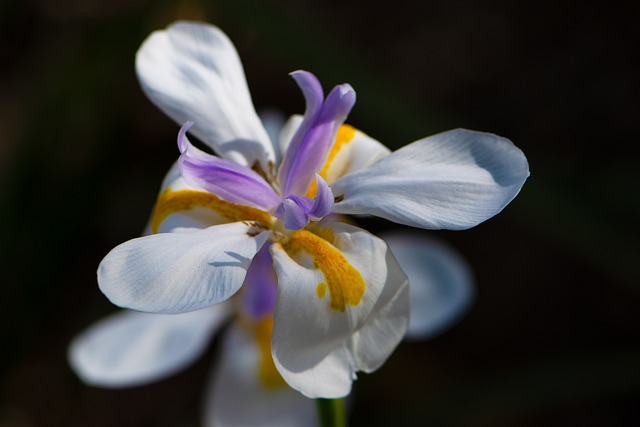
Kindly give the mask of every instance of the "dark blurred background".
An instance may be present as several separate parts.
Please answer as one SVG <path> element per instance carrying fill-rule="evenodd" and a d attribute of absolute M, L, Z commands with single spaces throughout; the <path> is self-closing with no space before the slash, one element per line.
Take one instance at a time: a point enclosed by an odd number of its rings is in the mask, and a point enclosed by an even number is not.
<path fill-rule="evenodd" d="M 518 198 L 498 216 L 467 232 L 430 232 L 458 249 L 471 264 L 477 281 L 477 301 L 463 321 L 438 338 L 420 344 L 403 344 L 377 374 L 361 376 L 355 388 L 351 426 L 419 425 L 440 426 L 640 426 L 640 302 L 639 239 L 640 197 L 638 173 L 639 115 L 638 26 L 640 3 L 616 1 L 591 5 L 575 1 L 476 2 L 468 0 L 444 2 L 397 0 L 388 3 L 293 0 L 109 0 L 6 0 L 0 3 L 0 215 L 2 227 L 2 302 L 0 310 L 0 426 L 198 426 L 200 401 L 207 373 L 216 354 L 215 341 L 205 357 L 183 373 L 153 385 L 118 391 L 86 387 L 73 374 L 66 363 L 66 348 L 72 336 L 115 308 L 99 292 L 95 278 L 96 265 L 113 246 L 138 235 L 146 222 L 164 173 L 177 156 L 175 138 L 178 128 L 145 98 L 136 81 L 133 65 L 136 50 L 147 35 L 179 18 L 206 20 L 223 28 L 239 49 L 256 107 L 274 106 L 288 114 L 303 111 L 303 98 L 287 73 L 300 68 L 315 72 L 326 88 L 347 81 L 358 91 L 358 102 L 348 121 L 394 149 L 435 132 L 461 127 L 493 132 L 511 139 L 528 155 L 532 174 Z M 368 225 L 378 230 L 394 227 L 389 222 L 373 221 Z"/>

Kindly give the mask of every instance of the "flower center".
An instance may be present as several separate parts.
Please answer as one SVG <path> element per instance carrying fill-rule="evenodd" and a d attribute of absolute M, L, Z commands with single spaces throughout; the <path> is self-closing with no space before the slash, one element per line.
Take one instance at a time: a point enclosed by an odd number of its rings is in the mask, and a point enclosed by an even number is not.
<path fill-rule="evenodd" d="M 316 174 L 316 184 L 317 190 L 315 198 L 293 195 L 289 195 L 283 198 L 275 212 L 275 216 L 279 219 L 284 222 L 285 228 L 289 230 L 298 230 L 305 227 L 311 221 L 318 221 L 331 212 L 334 205 L 334 197 L 331 189 L 321 176 Z"/>

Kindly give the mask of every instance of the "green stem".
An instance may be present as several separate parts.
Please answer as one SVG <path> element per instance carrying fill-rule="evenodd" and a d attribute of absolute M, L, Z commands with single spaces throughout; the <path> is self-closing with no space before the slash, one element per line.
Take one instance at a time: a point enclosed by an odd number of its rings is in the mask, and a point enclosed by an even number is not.
<path fill-rule="evenodd" d="M 320 427 L 347 427 L 345 407 L 344 399 L 316 399 L 316 404 Z"/>

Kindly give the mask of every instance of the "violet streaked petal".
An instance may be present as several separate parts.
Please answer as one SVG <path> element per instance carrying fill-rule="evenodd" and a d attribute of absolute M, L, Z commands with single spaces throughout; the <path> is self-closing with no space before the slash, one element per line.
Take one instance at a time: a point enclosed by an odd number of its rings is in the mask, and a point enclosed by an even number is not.
<path fill-rule="evenodd" d="M 245 166 L 213 156 L 198 149 L 192 145 L 186 136 L 186 132 L 191 125 L 188 121 L 182 128 L 178 137 L 178 145 L 182 154 L 179 159 L 179 165 L 182 176 L 189 185 L 201 188 L 229 202 L 250 206 L 269 211 L 279 204 L 280 198 L 269 184 L 258 174 Z"/>
<path fill-rule="evenodd" d="M 320 175 L 316 173 L 317 192 L 313 205 L 309 211 L 309 216 L 318 220 L 331 213 L 334 205 L 334 196 L 332 191 L 326 182 Z"/>
<path fill-rule="evenodd" d="M 283 159 L 279 172 L 280 181 L 285 195 L 293 194 L 287 190 L 291 186 L 289 176 L 291 175 L 298 153 L 303 145 L 306 136 L 321 113 L 322 105 L 324 98 L 324 92 L 317 78 L 311 73 L 300 70 L 291 73 L 292 78 L 294 79 L 303 93 L 306 103 L 306 107 L 304 117 L 299 127 L 293 136 L 284 155 Z"/>
<path fill-rule="evenodd" d="M 323 104 L 321 112 L 314 120 L 312 124 L 308 126 L 309 119 L 306 114 L 300 128 L 296 133 L 292 142 L 287 151 L 287 159 L 291 162 L 286 170 L 287 174 L 283 175 L 284 179 L 283 195 L 301 195 L 305 194 L 315 174 L 322 166 L 335 139 L 338 128 L 342 125 L 355 102 L 355 92 L 349 84 L 335 86 Z"/>
<path fill-rule="evenodd" d="M 277 292 L 277 278 L 272 266 L 272 259 L 268 244 L 265 244 L 254 257 L 247 272 L 243 286 L 242 307 L 248 315 L 254 319 L 259 319 L 264 316 L 273 314 Z"/>

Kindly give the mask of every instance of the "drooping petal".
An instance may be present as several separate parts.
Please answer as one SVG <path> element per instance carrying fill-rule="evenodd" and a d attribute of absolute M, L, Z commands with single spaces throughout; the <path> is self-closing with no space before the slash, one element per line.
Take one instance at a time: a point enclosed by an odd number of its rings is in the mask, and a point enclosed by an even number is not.
<path fill-rule="evenodd" d="M 233 45 L 226 35 L 216 27 L 202 23 L 181 21 L 170 25 L 167 29 L 154 32 L 143 43 L 136 56 L 136 70 L 143 90 L 154 104 L 180 125 L 189 120 L 196 123 L 192 132 L 222 157 L 250 167 L 258 160 L 266 171 L 269 163 L 276 161 L 269 138 L 256 113 L 252 103 L 241 62 Z"/>
<path fill-rule="evenodd" d="M 102 261 L 98 269 L 98 282 L 101 290 L 115 305 L 140 311 L 160 313 L 177 313 L 198 310 L 225 301 L 239 289 L 244 279 L 251 260 L 265 242 L 268 233 L 248 223 L 237 222 L 210 227 L 203 230 L 186 233 L 162 233 L 130 240 L 114 248 Z"/>
<path fill-rule="evenodd" d="M 286 153 L 293 137 L 295 135 L 303 121 L 303 115 L 295 114 L 291 115 L 281 128 L 278 140 L 280 152 L 282 153 Z"/>
<path fill-rule="evenodd" d="M 293 137 L 287 149 L 279 173 L 280 182 L 285 196 L 292 195 L 304 196 L 315 175 L 326 159 L 337 132 L 355 103 L 355 91 L 347 84 L 336 86 L 329 94 L 324 102 L 322 102 L 323 93 L 319 83 L 313 74 L 302 71 L 291 73 L 302 90 L 307 102 L 307 109 L 303 120 Z"/>
<path fill-rule="evenodd" d="M 178 138 L 178 145 L 182 154 L 179 160 L 181 173 L 187 183 L 193 186 L 202 188 L 228 202 L 257 208 L 268 211 L 276 207 L 280 202 L 280 198 L 262 176 L 249 168 L 229 160 L 219 158 L 208 154 L 194 147 L 187 138 L 186 133 L 191 126 L 191 122 L 187 122 L 180 130 Z"/>
<path fill-rule="evenodd" d="M 68 355 L 71 367 L 85 383 L 96 386 L 113 388 L 137 386 L 162 379 L 186 367 L 204 352 L 211 337 L 227 319 L 231 308 L 228 304 L 221 304 L 204 310 L 175 315 L 141 313 L 127 310 L 118 312 L 99 321 L 74 338 L 70 346 Z"/>
<path fill-rule="evenodd" d="M 455 324 L 467 312 L 473 301 L 475 293 L 474 281 L 469 266 L 452 248 L 436 240 L 412 233 L 387 232 L 380 236 L 386 241 L 409 280 L 411 292 L 411 315 L 406 337 L 413 340 L 420 340 L 432 338 Z"/>
<path fill-rule="evenodd" d="M 271 357 L 268 351 L 265 355 L 256 339 L 264 339 L 269 337 L 258 337 L 233 324 L 225 335 L 221 359 L 211 377 L 204 406 L 205 410 L 205 426 L 210 427 L 230 427 L 234 426 L 253 427 L 282 427 L 317 426 L 317 420 L 314 402 L 289 387 L 283 382 L 279 384 L 266 384 L 261 380 L 260 369 L 264 357 Z"/>
<path fill-rule="evenodd" d="M 208 192 L 188 184 L 181 173 L 178 163 L 175 163 L 167 174 L 162 184 L 160 192 L 153 211 L 148 229 L 144 234 L 172 232 L 203 229 L 215 225 L 243 221 L 260 222 L 268 225 L 272 220 L 271 215 L 266 211 L 244 205 L 227 202 Z"/>
<path fill-rule="evenodd" d="M 472 227 L 500 212 L 517 194 L 529 175 L 528 163 L 523 153 L 507 139 L 491 134 L 458 129 L 439 134 L 414 142 L 382 159 L 369 168 L 348 175 L 331 184 L 334 194 L 341 200 L 334 208 L 335 213 L 362 214 L 373 214 L 403 224 L 421 228 L 458 230 Z"/>
<path fill-rule="evenodd" d="M 357 370 L 372 371 L 383 363 L 405 334 L 409 315 L 408 284 L 406 277 L 383 241 L 361 229 L 344 223 L 332 223 L 323 221 L 310 230 L 299 230 L 283 243 L 276 243 L 271 246 L 275 269 L 278 276 L 278 294 L 276 302 L 272 343 L 272 352 L 276 366 L 288 384 L 308 397 L 338 398 L 348 394 Z"/>

